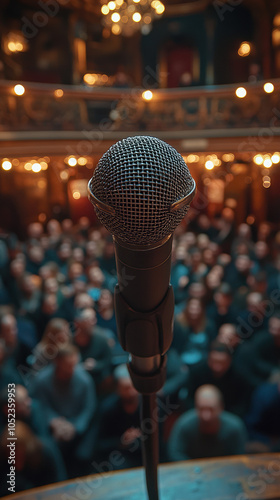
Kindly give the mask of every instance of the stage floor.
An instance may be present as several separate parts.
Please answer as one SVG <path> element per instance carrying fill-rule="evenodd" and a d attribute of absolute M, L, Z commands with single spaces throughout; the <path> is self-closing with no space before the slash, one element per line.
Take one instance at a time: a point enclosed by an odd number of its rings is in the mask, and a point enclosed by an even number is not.
<path fill-rule="evenodd" d="M 159 469 L 160 500 L 280 500 L 280 454 L 260 454 L 216 459 L 198 460 L 161 465 Z M 125 471 L 88 476 L 38 489 L 15 494 L 3 498 L 10 498 L 17 500 L 147 500 L 144 473 L 144 469 L 133 469 Z"/>

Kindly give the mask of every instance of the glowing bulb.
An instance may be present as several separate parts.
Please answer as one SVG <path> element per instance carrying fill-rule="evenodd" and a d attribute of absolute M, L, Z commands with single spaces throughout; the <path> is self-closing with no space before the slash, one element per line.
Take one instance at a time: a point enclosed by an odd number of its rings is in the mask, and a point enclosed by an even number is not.
<path fill-rule="evenodd" d="M 132 17 L 133 21 L 137 23 L 141 21 L 142 16 L 141 15 L 139 12 L 135 12 Z"/>
<path fill-rule="evenodd" d="M 84 157 L 80 157 L 78 160 L 78 164 L 82 166 L 86 165 L 87 163 L 87 159 Z"/>
<path fill-rule="evenodd" d="M 189 155 L 188 155 L 186 159 L 187 163 L 193 163 L 198 161 L 199 159 L 199 157 L 197 155 L 191 154 Z"/>
<path fill-rule="evenodd" d="M 42 170 L 47 170 L 48 168 L 48 164 L 44 161 L 40 162 L 40 163 Z"/>
<path fill-rule="evenodd" d="M 5 160 L 2 162 L 2 166 L 3 170 L 7 171 L 11 169 L 12 168 L 12 164 L 9 160 Z"/>
<path fill-rule="evenodd" d="M 61 89 L 56 89 L 54 92 L 55 97 L 61 98 L 64 94 L 64 91 Z"/>
<path fill-rule="evenodd" d="M 41 163 L 35 162 L 32 166 L 32 168 L 31 168 L 33 172 L 37 173 L 41 171 L 42 169 L 41 165 L 39 164 Z"/>
<path fill-rule="evenodd" d="M 124 2 L 124 0 L 116 0 L 115 4 L 116 2 L 116 5 L 121 6 Z"/>
<path fill-rule="evenodd" d="M 206 169 L 208 170 L 212 170 L 214 168 L 214 164 L 211 160 L 207 160 L 209 161 L 206 161 L 205 166 Z"/>
<path fill-rule="evenodd" d="M 240 87 L 236 89 L 236 93 L 235 91 L 237 97 L 240 98 L 244 98 L 247 94 L 247 92 L 245 88 L 244 87 Z"/>
<path fill-rule="evenodd" d="M 79 191 L 75 191 L 74 193 L 73 191 L 73 198 L 76 199 L 76 200 L 81 198 L 81 195 Z"/>
<path fill-rule="evenodd" d="M 67 162 L 69 166 L 74 167 L 77 165 L 77 159 L 74 157 L 70 157 Z"/>
<path fill-rule="evenodd" d="M 222 157 L 223 161 L 228 162 L 233 161 L 235 158 L 233 154 L 231 153 L 226 154 L 228 153 L 224 154 Z"/>
<path fill-rule="evenodd" d="M 25 92 L 25 87 L 20 84 L 18 84 L 14 86 L 14 93 L 19 96 L 23 95 Z"/>
<path fill-rule="evenodd" d="M 10 51 L 11 52 L 16 52 L 17 48 L 16 50 L 16 44 L 13 42 L 9 42 L 8 44 L 8 48 Z"/>
<path fill-rule="evenodd" d="M 103 5 L 101 9 L 101 11 L 103 15 L 107 15 L 108 14 L 110 10 L 108 6 L 107 5 Z"/>
<path fill-rule="evenodd" d="M 161 2 L 156 8 L 156 13 L 160 15 L 165 11 L 165 7 Z"/>
<path fill-rule="evenodd" d="M 23 44 L 21 42 L 17 42 L 15 45 L 16 51 L 21 52 L 23 49 Z"/>
<path fill-rule="evenodd" d="M 272 162 L 270 158 L 268 158 L 264 160 L 263 164 L 265 168 L 270 168 L 272 166 Z"/>
<path fill-rule="evenodd" d="M 60 178 L 64 181 L 68 180 L 69 176 L 69 174 L 67 170 L 64 170 L 60 172 Z"/>
<path fill-rule="evenodd" d="M 28 162 L 24 165 L 24 169 L 28 171 L 31 171 L 32 169 L 32 163 Z"/>
<path fill-rule="evenodd" d="M 120 34 L 121 33 L 121 29 L 119 25 L 118 24 L 114 24 L 116 25 L 113 25 L 111 29 L 112 29 L 112 33 L 116 35 Z"/>
<path fill-rule="evenodd" d="M 153 0 L 151 4 L 151 5 L 155 10 L 160 6 L 161 2 L 158 0 Z"/>
<path fill-rule="evenodd" d="M 272 83 L 268 82 L 266 83 L 265 83 L 263 87 L 265 92 L 268 93 L 272 93 L 274 90 L 274 85 Z"/>
<path fill-rule="evenodd" d="M 262 155 L 258 154 L 256 155 L 255 155 L 253 159 L 254 163 L 258 165 L 262 165 L 263 163 L 263 159 Z"/>
<path fill-rule="evenodd" d="M 240 46 L 238 50 L 238 53 L 241 57 L 245 57 L 249 55 L 251 51 L 251 47 L 249 43 L 247 42 L 243 42 Z"/>
<path fill-rule="evenodd" d="M 149 90 L 147 90 L 142 93 L 142 98 L 147 101 L 150 101 L 153 97 L 153 93 Z"/>
<path fill-rule="evenodd" d="M 116 3 L 114 1 L 110 1 L 108 4 L 108 8 L 111 10 L 114 10 L 116 7 Z"/>
<path fill-rule="evenodd" d="M 274 153 L 271 158 L 272 163 L 275 164 L 279 163 L 280 161 L 280 157 L 279 153 Z"/>
<path fill-rule="evenodd" d="M 112 21 L 116 23 L 120 21 L 120 14 L 116 12 L 114 12 L 111 16 Z"/>
<path fill-rule="evenodd" d="M 265 188 L 269 188 L 271 185 L 271 178 L 268 176 L 264 176 L 263 179 L 263 187 Z"/>

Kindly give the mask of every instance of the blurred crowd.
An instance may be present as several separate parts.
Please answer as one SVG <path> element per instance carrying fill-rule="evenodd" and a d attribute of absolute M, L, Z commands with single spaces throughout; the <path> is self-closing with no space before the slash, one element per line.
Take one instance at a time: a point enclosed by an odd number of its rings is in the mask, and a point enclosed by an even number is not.
<path fill-rule="evenodd" d="M 139 416 L 140 396 L 132 386 L 126 365 L 128 357 L 118 342 L 113 296 L 117 279 L 112 238 L 104 228 L 93 228 L 85 216 L 75 226 L 69 218 L 62 221 L 49 220 L 45 227 L 38 222 L 28 225 L 26 241 L 20 241 L 15 234 L 0 232 L 0 467 L 1 482 L 6 489 L 7 449 L 8 384 L 16 384 L 16 455 L 17 491 L 79 476 L 141 465 L 141 442 L 143 434 Z M 226 208 L 212 220 L 204 213 L 177 228 L 174 238 L 171 279 L 175 295 L 174 338 L 168 354 L 166 383 L 158 395 L 158 419 L 160 430 L 160 460 L 167 461 L 270 451 L 280 451 L 280 231 L 268 223 L 235 226 L 233 210 Z"/>

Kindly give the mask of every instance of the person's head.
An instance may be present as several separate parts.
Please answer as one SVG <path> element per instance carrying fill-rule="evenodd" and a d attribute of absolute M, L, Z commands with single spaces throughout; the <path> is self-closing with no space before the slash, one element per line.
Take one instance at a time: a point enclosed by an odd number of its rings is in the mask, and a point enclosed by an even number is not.
<path fill-rule="evenodd" d="M 269 252 L 269 248 L 266 242 L 261 240 L 260 240 L 256 242 L 255 247 L 255 253 L 256 257 L 258 260 L 262 260 L 266 258 L 268 256 Z"/>
<path fill-rule="evenodd" d="M 58 303 L 56 294 L 52 293 L 48 293 L 43 296 L 42 301 L 41 310 L 45 315 L 50 316 L 54 315 L 58 309 Z"/>
<path fill-rule="evenodd" d="M 203 231 L 207 231 L 210 227 L 210 221 L 209 217 L 205 214 L 201 214 L 198 216 L 197 223 L 198 225 L 200 230 L 203 232 Z"/>
<path fill-rule="evenodd" d="M 15 390 L 15 400 L 16 414 L 18 419 L 25 419 L 30 417 L 31 413 L 31 409 L 32 401 L 27 390 L 24 386 L 20 385 L 16 385 Z"/>
<path fill-rule="evenodd" d="M 218 308 L 223 308 L 228 309 L 231 304 L 233 299 L 232 294 L 232 290 L 230 286 L 227 282 L 223 282 L 218 288 L 215 293 L 214 296 L 214 300 Z"/>
<path fill-rule="evenodd" d="M 80 247 L 75 247 L 72 252 L 72 257 L 75 262 L 83 263 L 84 259 L 84 252 L 82 248 Z"/>
<path fill-rule="evenodd" d="M 76 366 L 79 361 L 79 351 L 74 345 L 68 344 L 59 348 L 56 357 L 54 358 L 55 370 L 55 376 L 57 381 L 64 382 L 69 382 L 73 376 Z"/>
<path fill-rule="evenodd" d="M 193 282 L 189 287 L 189 297 L 197 299 L 202 300 L 205 298 L 207 291 L 205 284 L 201 282 Z"/>
<path fill-rule="evenodd" d="M 117 393 L 122 401 L 133 401 L 139 399 L 139 394 L 134 387 L 132 382 L 126 365 L 119 365 L 115 370 L 114 375 L 117 385 Z"/>
<path fill-rule="evenodd" d="M 208 236 L 206 234 L 202 233 L 197 236 L 197 245 L 200 250 L 205 251 L 208 247 L 210 241 Z"/>
<path fill-rule="evenodd" d="M 222 211 L 222 213 L 221 215 L 224 220 L 229 223 L 232 223 L 234 220 L 234 211 L 230 208 L 229 207 L 225 207 Z"/>
<path fill-rule="evenodd" d="M 57 252 L 59 259 L 64 262 L 71 258 L 72 252 L 71 244 L 70 243 L 65 241 L 59 245 Z"/>
<path fill-rule="evenodd" d="M 9 349 L 13 349 L 16 347 L 18 339 L 18 329 L 16 319 L 14 315 L 9 313 L 3 315 L 0 319 L 0 338 L 4 341 L 7 348 Z"/>
<path fill-rule="evenodd" d="M 52 318 L 48 323 L 45 329 L 41 342 L 45 344 L 59 346 L 64 345 L 69 343 L 70 339 L 70 332 L 69 323 L 65 319 L 59 318 Z"/>
<path fill-rule="evenodd" d="M 96 288 L 101 288 L 105 280 L 105 277 L 100 267 L 96 266 L 91 266 L 88 271 L 88 276 L 91 287 L 92 286 Z"/>
<path fill-rule="evenodd" d="M 98 306 L 99 310 L 106 310 L 110 309 L 114 307 L 113 300 L 113 296 L 109 289 L 103 289 L 102 291 L 101 289 L 100 297 L 98 301 Z"/>
<path fill-rule="evenodd" d="M 280 311 L 278 311 L 275 313 L 270 317 L 268 326 L 269 332 L 272 336 L 276 345 L 279 346 L 280 346 Z"/>
<path fill-rule="evenodd" d="M 11 261 L 10 266 L 10 272 L 13 277 L 17 279 L 21 278 L 23 275 L 25 271 L 25 261 L 22 259 L 15 258 L 15 259 Z"/>
<path fill-rule="evenodd" d="M 218 378 L 223 377 L 227 372 L 231 366 L 232 362 L 232 357 L 230 348 L 225 344 L 217 341 L 213 341 L 210 347 L 208 358 L 208 365 L 212 372 L 215 377 Z"/>
<path fill-rule="evenodd" d="M 222 395 L 218 388 L 212 385 L 203 385 L 198 388 L 195 394 L 195 407 L 199 421 L 200 426 L 203 432 L 213 432 L 218 431 L 218 427 L 220 415 L 223 410 L 223 400 Z"/>
<path fill-rule="evenodd" d="M 271 233 L 271 227 L 269 223 L 267 222 L 263 222 L 259 225 L 258 234 L 258 240 L 266 241 L 268 240 Z"/>
<path fill-rule="evenodd" d="M 231 350 L 236 348 L 237 346 L 240 342 L 240 338 L 237 333 L 236 327 L 234 324 L 230 323 L 224 323 L 219 329 L 218 334 L 216 339 L 218 342 L 226 344 Z"/>
<path fill-rule="evenodd" d="M 76 344 L 80 346 L 88 345 L 91 335 L 92 336 L 94 331 L 94 327 L 97 321 L 95 312 L 93 308 L 87 308 L 76 311 L 74 321 L 75 327 L 74 336 Z"/>
<path fill-rule="evenodd" d="M 58 267 L 56 263 L 51 261 L 50 261 L 39 268 L 39 276 L 43 279 L 41 280 L 45 280 L 51 277 L 55 277 L 56 279 L 58 272 Z"/>
<path fill-rule="evenodd" d="M 204 313 L 205 313 L 201 300 L 196 298 L 192 298 L 188 301 L 185 312 L 186 310 L 187 319 L 191 322 L 195 322 L 199 321 L 203 316 L 204 318 Z"/>
<path fill-rule="evenodd" d="M 63 221 L 62 219 L 61 226 L 62 232 L 65 234 L 71 233 L 71 232 L 73 228 L 73 223 L 71 219 L 64 219 Z"/>
<path fill-rule="evenodd" d="M 55 219 L 50 219 L 47 224 L 46 229 L 47 227 L 47 233 L 52 237 L 56 237 L 60 236 L 61 232 L 61 227 L 59 222 Z"/>
<path fill-rule="evenodd" d="M 211 268 L 215 265 L 216 259 L 216 257 L 213 251 L 209 248 L 205 248 L 205 249 L 203 252 L 203 261 L 207 266 Z"/>
<path fill-rule="evenodd" d="M 237 233 L 239 237 L 240 238 L 246 240 L 250 240 L 251 238 L 251 228 L 248 224 L 244 223 L 243 223 L 238 226 Z"/>
<path fill-rule="evenodd" d="M 33 245 L 29 245 L 27 250 L 27 254 L 30 261 L 36 264 L 40 264 L 43 261 L 44 257 L 44 251 L 42 245 L 38 244 L 31 244 Z"/>
<path fill-rule="evenodd" d="M 256 292 L 261 294 L 264 295 L 267 290 L 268 283 L 267 279 L 267 275 L 265 271 L 260 271 L 255 274 L 250 274 L 247 279 L 247 282 L 252 292 Z"/>
<path fill-rule="evenodd" d="M 47 294 L 57 294 L 59 287 L 58 282 L 56 277 L 51 276 L 47 278 L 46 278 L 43 285 L 44 291 Z"/>
<path fill-rule="evenodd" d="M 260 313 L 263 315 L 265 311 L 265 303 L 264 305 L 265 299 L 262 293 L 256 292 L 251 292 L 247 295 L 246 302 L 248 311 L 252 312 L 253 313 Z"/>
<path fill-rule="evenodd" d="M 22 293 L 26 296 L 31 296 L 35 290 L 36 288 L 34 280 L 31 274 L 27 273 L 23 275 L 20 281 L 20 289 Z"/>
<path fill-rule="evenodd" d="M 28 225 L 27 230 L 28 237 L 31 239 L 40 239 L 43 233 L 43 225 L 39 222 L 33 222 Z"/>
<path fill-rule="evenodd" d="M 36 470 L 41 467 L 42 461 L 42 450 L 43 446 L 42 443 L 27 424 L 17 419 L 15 423 L 16 429 L 16 436 L 17 440 L 16 442 L 15 465 L 16 471 L 28 470 L 32 475 L 36 474 Z M 9 435 L 8 425 L 1 434 L 0 443 L 0 456 L 6 459 L 10 455 L 10 450 L 7 446 Z"/>
<path fill-rule="evenodd" d="M 68 272 L 68 276 L 70 281 L 73 281 L 79 278 L 83 275 L 83 267 L 81 263 L 77 262 L 72 262 L 69 266 Z"/>
<path fill-rule="evenodd" d="M 90 295 L 84 292 L 83 292 L 76 294 L 74 301 L 74 307 L 76 310 L 80 310 L 90 308 L 91 310 L 94 306 L 94 301 Z"/>
<path fill-rule="evenodd" d="M 252 266 L 252 263 L 250 257 L 247 255 L 238 255 L 236 258 L 235 262 L 235 266 L 237 270 L 240 274 L 244 274 L 244 275 L 248 274 Z"/>

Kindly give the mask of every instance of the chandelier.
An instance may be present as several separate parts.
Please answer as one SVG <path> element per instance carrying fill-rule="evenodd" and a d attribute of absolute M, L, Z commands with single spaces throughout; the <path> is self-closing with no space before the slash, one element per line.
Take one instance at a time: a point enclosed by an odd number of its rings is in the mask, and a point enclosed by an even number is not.
<path fill-rule="evenodd" d="M 101 11 L 103 15 L 103 23 L 113 34 L 117 35 L 121 34 L 125 36 L 131 36 L 135 32 L 140 30 L 144 34 L 148 34 L 151 30 L 152 21 L 160 17 L 165 10 L 164 4 L 159 0 L 112 0 L 108 2 L 108 0 L 101 0 L 102 5 L 101 7 Z"/>

